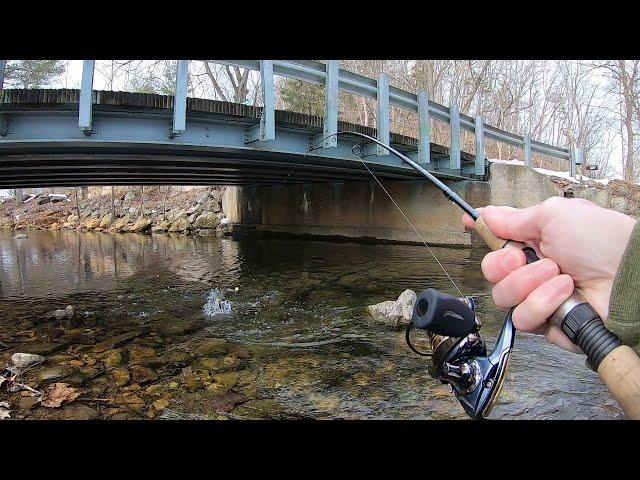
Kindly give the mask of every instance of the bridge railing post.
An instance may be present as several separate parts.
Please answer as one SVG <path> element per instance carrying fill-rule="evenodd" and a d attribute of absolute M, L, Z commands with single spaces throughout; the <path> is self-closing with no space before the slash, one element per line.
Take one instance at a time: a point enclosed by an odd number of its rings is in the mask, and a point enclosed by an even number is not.
<path fill-rule="evenodd" d="M 570 157 L 569 161 L 569 165 L 570 169 L 569 172 L 570 176 L 575 177 L 576 171 L 575 147 L 572 144 L 569 148 Z"/>
<path fill-rule="evenodd" d="M 177 60 L 176 85 L 174 99 L 174 106 L 172 127 L 168 137 L 173 138 L 182 135 L 186 129 L 186 104 L 189 70 L 189 60 Z"/>
<path fill-rule="evenodd" d="M 418 162 L 422 164 L 430 164 L 430 121 L 428 99 L 428 94 L 425 90 L 418 93 Z"/>
<path fill-rule="evenodd" d="M 95 64 L 95 60 L 84 60 L 83 63 L 81 88 L 79 102 L 79 112 L 78 123 L 79 127 L 84 134 L 90 136 L 93 130 L 92 107 L 93 101 L 92 95 L 93 89 L 93 83 Z"/>
<path fill-rule="evenodd" d="M 577 169 L 578 165 L 582 165 L 583 161 L 582 154 L 582 149 L 575 146 L 571 146 L 570 151 L 570 175 L 576 179 L 577 173 Z"/>
<path fill-rule="evenodd" d="M 530 135 L 524 135 L 523 138 L 524 161 L 525 165 L 530 166 L 531 166 L 533 162 L 531 146 L 531 139 Z"/>
<path fill-rule="evenodd" d="M 460 137 L 460 114 L 459 107 L 455 104 L 450 105 L 450 134 L 451 138 L 450 143 L 450 170 L 461 170 Z"/>
<path fill-rule="evenodd" d="M 326 66 L 325 93 L 325 101 L 323 139 L 324 137 L 323 147 L 328 148 L 337 147 L 337 136 L 336 136 L 338 125 L 338 105 L 339 83 L 339 60 L 328 60 Z M 331 138 L 326 138 L 331 135 Z"/>
<path fill-rule="evenodd" d="M 482 116 L 479 115 L 475 117 L 475 144 L 476 150 L 474 175 L 481 177 L 485 175 L 485 160 L 484 137 L 484 124 Z"/>
<path fill-rule="evenodd" d="M 389 78 L 387 74 L 383 73 L 379 75 L 377 85 L 377 139 L 385 144 L 389 144 L 390 134 L 390 126 L 389 121 L 390 117 L 389 98 Z M 377 146 L 376 153 L 379 156 L 388 155 L 389 153 L 387 149 Z"/>
<path fill-rule="evenodd" d="M 269 60 L 260 60 L 260 66 L 261 82 L 262 86 L 263 102 L 264 104 L 260 122 L 260 141 L 267 141 L 275 139 L 275 100 L 273 74 L 273 61 Z"/>

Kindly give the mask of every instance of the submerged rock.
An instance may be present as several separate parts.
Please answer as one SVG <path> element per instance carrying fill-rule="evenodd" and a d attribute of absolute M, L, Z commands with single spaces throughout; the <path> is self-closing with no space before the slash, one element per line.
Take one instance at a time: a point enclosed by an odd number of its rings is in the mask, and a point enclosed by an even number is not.
<path fill-rule="evenodd" d="M 372 305 L 368 305 L 367 310 L 373 319 L 388 326 L 395 328 L 399 326 L 408 324 L 412 317 L 414 305 L 416 300 L 416 295 L 414 291 L 407 289 L 401 293 L 396 301 L 387 301 Z"/>
<path fill-rule="evenodd" d="M 11 358 L 13 365 L 19 368 L 25 368 L 35 364 L 40 363 L 45 361 L 45 357 L 40 355 L 27 353 L 14 353 Z"/>
<path fill-rule="evenodd" d="M 135 330 L 134 331 L 130 331 L 103 341 L 97 344 L 93 348 L 93 352 L 99 353 L 116 348 L 128 342 L 132 339 L 140 335 L 142 332 Z"/>
<path fill-rule="evenodd" d="M 111 376 L 116 386 L 121 387 L 125 386 L 129 383 L 130 379 L 130 375 L 129 371 L 125 368 L 116 368 L 111 372 Z"/>
<path fill-rule="evenodd" d="M 136 383 L 142 384 L 147 383 L 154 381 L 158 379 L 158 375 L 154 370 L 139 365 L 135 365 L 131 367 L 131 375 L 133 379 Z"/>
<path fill-rule="evenodd" d="M 72 319 L 74 314 L 74 310 L 73 306 L 69 305 L 63 309 L 59 309 L 52 312 L 48 314 L 50 319 L 52 317 L 58 320 L 61 320 L 65 318 Z"/>
<path fill-rule="evenodd" d="M 25 234 L 18 234 L 14 236 L 13 239 L 25 239 L 29 237 Z"/>
<path fill-rule="evenodd" d="M 227 340 L 218 338 L 212 338 L 210 339 L 206 339 L 199 343 L 195 349 L 195 353 L 201 356 L 207 356 L 212 357 L 225 355 L 229 350 L 229 343 Z"/>

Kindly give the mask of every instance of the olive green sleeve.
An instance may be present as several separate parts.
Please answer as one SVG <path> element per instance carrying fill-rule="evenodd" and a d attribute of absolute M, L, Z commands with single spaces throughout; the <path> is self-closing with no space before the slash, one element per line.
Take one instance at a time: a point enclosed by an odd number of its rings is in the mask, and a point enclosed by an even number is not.
<path fill-rule="evenodd" d="M 609 315 L 605 323 L 608 328 L 619 336 L 623 343 L 630 346 L 640 355 L 640 221 L 637 221 L 621 261 L 614 283 L 610 300 Z"/>

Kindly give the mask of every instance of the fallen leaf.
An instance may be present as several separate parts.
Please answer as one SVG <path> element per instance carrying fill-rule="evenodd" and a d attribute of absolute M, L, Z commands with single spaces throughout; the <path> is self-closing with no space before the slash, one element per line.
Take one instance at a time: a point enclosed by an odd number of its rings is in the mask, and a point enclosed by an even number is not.
<path fill-rule="evenodd" d="M 64 383 L 54 383 L 48 387 L 44 392 L 43 400 L 42 400 L 40 405 L 51 408 L 57 408 L 61 406 L 63 402 L 70 402 L 76 399 L 80 394 L 80 392 Z"/>

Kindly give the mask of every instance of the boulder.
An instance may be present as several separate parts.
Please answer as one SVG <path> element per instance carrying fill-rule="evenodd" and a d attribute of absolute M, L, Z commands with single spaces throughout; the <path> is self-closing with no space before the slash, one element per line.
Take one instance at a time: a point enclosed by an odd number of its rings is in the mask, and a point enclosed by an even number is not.
<path fill-rule="evenodd" d="M 88 229 L 94 229 L 100 226 L 100 219 L 96 218 L 90 218 L 92 219 L 86 221 L 83 226 Z"/>
<path fill-rule="evenodd" d="M 179 218 L 173 222 L 169 229 L 169 232 L 177 232 L 188 231 L 191 227 L 191 226 L 187 218 L 181 217 Z"/>
<path fill-rule="evenodd" d="M 140 217 L 134 224 L 134 225 L 129 228 L 129 231 L 134 232 L 142 232 L 146 231 L 150 228 L 151 224 L 151 222 L 148 218 Z"/>
<path fill-rule="evenodd" d="M 125 216 L 116 220 L 112 223 L 111 227 L 112 229 L 117 230 L 122 228 L 131 222 L 131 216 L 127 213 Z"/>
<path fill-rule="evenodd" d="M 196 201 L 199 205 L 200 204 L 207 200 L 209 193 L 205 191 L 201 192 L 196 196 Z"/>
<path fill-rule="evenodd" d="M 105 229 L 103 228 L 107 228 L 111 225 L 112 221 L 112 217 L 110 213 L 108 213 L 103 216 L 100 221 L 99 227 Z"/>
<path fill-rule="evenodd" d="M 374 320 L 388 326 L 395 328 L 399 326 L 408 324 L 412 317 L 414 305 L 416 300 L 416 295 L 414 291 L 407 289 L 401 293 L 396 301 L 387 301 L 368 306 L 367 310 Z"/>
<path fill-rule="evenodd" d="M 212 229 L 216 227 L 220 222 L 220 221 L 214 212 L 204 212 L 194 220 L 193 227 L 196 228 Z"/>
<path fill-rule="evenodd" d="M 216 203 L 220 203 L 222 198 L 222 194 L 220 190 L 216 189 L 215 189 L 210 192 L 211 199 L 212 197 Z"/>

